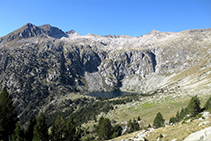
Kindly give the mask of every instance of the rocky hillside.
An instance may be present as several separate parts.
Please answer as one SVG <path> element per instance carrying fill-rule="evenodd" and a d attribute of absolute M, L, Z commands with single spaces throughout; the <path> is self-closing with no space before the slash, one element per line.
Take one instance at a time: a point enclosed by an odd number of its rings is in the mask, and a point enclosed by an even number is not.
<path fill-rule="evenodd" d="M 26 116 L 31 113 L 24 112 L 27 108 L 35 110 L 37 106 L 41 107 L 55 99 L 60 95 L 65 95 L 71 92 L 89 93 L 95 91 L 112 91 L 116 90 L 127 91 L 132 91 L 137 93 L 162 92 L 172 93 L 170 92 L 206 93 L 210 92 L 211 72 L 211 29 L 203 29 L 189 30 L 177 33 L 153 31 L 148 34 L 138 37 L 110 35 L 104 36 L 89 34 L 83 36 L 72 30 L 66 33 L 59 29 L 49 25 L 37 26 L 29 23 L 7 35 L 0 38 L 0 81 L 1 87 L 6 86 L 12 95 L 19 112 L 21 115 Z"/>

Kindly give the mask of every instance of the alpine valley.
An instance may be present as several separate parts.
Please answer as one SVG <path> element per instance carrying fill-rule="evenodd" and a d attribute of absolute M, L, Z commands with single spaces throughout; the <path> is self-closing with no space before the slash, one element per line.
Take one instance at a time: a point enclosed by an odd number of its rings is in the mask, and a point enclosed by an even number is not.
<path fill-rule="evenodd" d="M 207 29 L 196 29 L 188 30 L 176 33 L 168 32 L 162 32 L 154 30 L 145 35 L 137 37 L 122 35 L 110 35 L 104 36 L 91 34 L 81 35 L 73 30 L 65 32 L 56 27 L 49 25 L 37 26 L 29 23 L 5 36 L 0 38 L 0 85 L 2 90 L 5 85 L 12 96 L 22 125 L 30 119 L 31 115 L 43 111 L 50 115 L 54 113 L 56 108 L 65 111 L 64 105 L 70 105 L 73 103 L 67 100 L 72 100 L 79 95 L 84 95 L 91 92 L 114 91 L 122 91 L 134 93 L 144 96 L 144 95 L 159 96 L 175 94 L 180 95 L 211 94 L 211 28 Z M 66 102 L 59 102 L 62 98 Z"/>

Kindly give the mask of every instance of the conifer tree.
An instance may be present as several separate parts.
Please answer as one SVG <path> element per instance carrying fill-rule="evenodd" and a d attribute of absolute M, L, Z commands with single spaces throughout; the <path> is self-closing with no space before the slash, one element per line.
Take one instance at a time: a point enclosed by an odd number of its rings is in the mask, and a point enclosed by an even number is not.
<path fill-rule="evenodd" d="M 176 118 L 174 116 L 170 118 L 169 123 L 169 124 L 172 123 L 172 124 L 176 123 Z"/>
<path fill-rule="evenodd" d="M 182 120 L 187 114 L 185 110 L 185 109 L 182 108 L 180 114 L 180 120 Z"/>
<path fill-rule="evenodd" d="M 139 126 L 138 122 L 134 119 L 132 123 L 131 118 L 128 122 L 127 127 L 127 132 L 129 133 L 139 130 Z"/>
<path fill-rule="evenodd" d="M 119 125 L 115 125 L 113 129 L 114 131 L 113 136 L 112 134 L 112 138 L 114 138 L 120 136 L 122 132 L 122 127 Z"/>
<path fill-rule="evenodd" d="M 132 132 L 132 123 L 131 119 L 130 119 L 127 124 L 127 132 L 130 133 Z"/>
<path fill-rule="evenodd" d="M 66 125 L 65 122 L 62 117 L 58 116 L 56 121 L 54 123 L 51 130 L 51 141 L 61 141 L 65 140 Z"/>
<path fill-rule="evenodd" d="M 138 131 L 139 129 L 139 124 L 138 123 L 134 118 L 132 127 L 133 131 Z"/>
<path fill-rule="evenodd" d="M 164 126 L 165 119 L 163 119 L 162 114 L 159 112 L 158 112 L 154 120 L 153 125 L 154 126 L 157 128 Z"/>
<path fill-rule="evenodd" d="M 12 98 L 9 94 L 6 89 L 6 87 L 4 87 L 0 95 L 0 140 L 2 140 L 7 141 L 12 139 L 11 137 L 14 131 L 17 120 L 17 115 L 15 111 L 15 106 L 14 108 Z"/>
<path fill-rule="evenodd" d="M 207 109 L 211 108 L 211 95 L 205 104 L 204 107 L 206 109 Z"/>
<path fill-rule="evenodd" d="M 48 129 L 44 113 L 41 113 L 39 117 L 38 117 L 36 121 L 36 126 L 35 124 L 33 133 L 34 134 L 33 141 L 48 141 L 49 137 L 48 136 Z"/>
<path fill-rule="evenodd" d="M 16 124 L 16 129 L 15 127 L 14 134 L 12 136 L 12 140 L 15 141 L 24 141 L 24 135 L 23 131 L 20 126 L 18 121 Z"/>
<path fill-rule="evenodd" d="M 180 116 L 179 111 L 177 111 L 176 118 L 176 122 L 179 122 L 180 120 Z"/>
<path fill-rule="evenodd" d="M 70 114 L 69 119 L 66 126 L 67 126 L 66 131 L 66 140 L 76 140 L 74 139 L 75 137 L 76 132 L 76 128 L 74 122 L 74 121 L 71 115 Z"/>
<path fill-rule="evenodd" d="M 193 96 L 195 97 L 192 97 L 187 107 L 189 114 L 193 117 L 195 117 L 199 112 L 200 114 L 201 109 L 200 106 L 200 101 L 198 97 L 197 96 Z"/>
<path fill-rule="evenodd" d="M 110 139 L 113 133 L 113 126 L 111 125 L 111 121 L 107 118 L 101 117 L 98 123 L 97 130 L 97 134 L 99 138 L 100 139 L 105 140 Z"/>
<path fill-rule="evenodd" d="M 36 124 L 36 118 L 34 114 L 33 114 L 31 118 L 27 128 L 26 131 L 26 140 L 28 141 L 32 141 L 34 134 L 33 135 L 34 127 Z"/>

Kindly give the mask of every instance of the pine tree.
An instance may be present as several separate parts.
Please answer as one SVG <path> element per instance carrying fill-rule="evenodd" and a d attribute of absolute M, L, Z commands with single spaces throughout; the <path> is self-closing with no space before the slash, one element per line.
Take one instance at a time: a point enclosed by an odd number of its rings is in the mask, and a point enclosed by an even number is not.
<path fill-rule="evenodd" d="M 131 119 L 130 119 L 127 124 L 127 132 L 129 133 L 133 132 L 132 125 L 132 123 Z"/>
<path fill-rule="evenodd" d="M 204 107 L 206 109 L 207 109 L 211 108 L 211 95 L 205 104 Z"/>
<path fill-rule="evenodd" d="M 172 123 L 172 124 L 176 123 L 176 118 L 174 116 L 170 118 L 169 123 L 169 124 Z"/>
<path fill-rule="evenodd" d="M 187 116 L 188 112 L 187 108 L 183 109 L 182 107 L 180 114 L 180 121 L 185 117 Z"/>
<path fill-rule="evenodd" d="M 134 118 L 132 123 L 131 118 L 128 122 L 127 127 L 127 132 L 130 133 L 136 131 L 140 129 L 139 126 L 138 122 L 137 122 Z"/>
<path fill-rule="evenodd" d="M 154 126 L 157 128 L 164 126 L 164 124 L 165 120 L 163 118 L 161 113 L 159 112 L 158 112 L 154 120 L 153 125 Z"/>
<path fill-rule="evenodd" d="M 76 132 L 76 128 L 74 122 L 74 121 L 71 115 L 70 114 L 69 119 L 66 126 L 67 126 L 66 131 L 67 131 L 66 134 L 66 140 L 76 140 L 75 137 Z"/>
<path fill-rule="evenodd" d="M 65 122 L 62 117 L 58 116 L 56 121 L 55 121 L 51 130 L 51 141 L 61 141 L 65 140 L 66 125 Z"/>
<path fill-rule="evenodd" d="M 112 138 L 114 138 L 120 136 L 122 132 L 122 127 L 119 125 L 115 125 L 113 129 L 114 129 L 114 134 L 113 132 Z"/>
<path fill-rule="evenodd" d="M 16 129 L 15 127 L 14 134 L 12 136 L 12 140 L 15 141 L 24 141 L 24 135 L 23 131 L 20 126 L 18 121 L 16 124 Z"/>
<path fill-rule="evenodd" d="M 177 111 L 176 118 L 176 122 L 179 122 L 180 120 L 180 116 L 179 111 Z"/>
<path fill-rule="evenodd" d="M 10 96 L 5 87 L 4 87 L 0 95 L 0 140 L 2 140 L 6 141 L 11 140 L 11 137 L 14 131 L 17 120 L 17 115 L 15 111 L 15 107 L 13 105 L 12 97 Z"/>
<path fill-rule="evenodd" d="M 33 114 L 31 118 L 27 128 L 26 131 L 26 140 L 31 141 L 32 141 L 34 134 L 33 135 L 34 127 L 36 124 L 36 118 L 34 114 Z"/>
<path fill-rule="evenodd" d="M 39 117 L 38 117 L 36 121 L 36 126 L 35 124 L 33 133 L 34 134 L 33 141 L 48 141 L 48 129 L 47 124 L 46 122 L 44 113 L 41 113 Z"/>
<path fill-rule="evenodd" d="M 180 114 L 180 119 L 182 120 L 186 115 L 185 111 L 182 107 Z"/>
<path fill-rule="evenodd" d="M 132 130 L 134 131 L 138 131 L 139 130 L 139 126 L 138 122 L 134 119 L 132 125 Z"/>
<path fill-rule="evenodd" d="M 97 134 L 99 138 L 99 139 L 106 140 L 111 138 L 113 134 L 113 126 L 111 125 L 111 121 L 107 118 L 101 117 L 98 123 L 97 130 Z"/>
<path fill-rule="evenodd" d="M 197 96 L 193 96 L 195 97 L 192 97 L 187 107 L 189 114 L 193 117 L 195 117 L 199 112 L 200 114 L 201 109 L 200 106 L 200 101 L 198 97 Z"/>

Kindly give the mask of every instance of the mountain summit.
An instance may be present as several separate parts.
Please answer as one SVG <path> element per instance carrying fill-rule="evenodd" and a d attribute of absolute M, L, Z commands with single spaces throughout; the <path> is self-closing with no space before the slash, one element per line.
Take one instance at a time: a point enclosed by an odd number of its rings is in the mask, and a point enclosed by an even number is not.
<path fill-rule="evenodd" d="M 5 36 L 0 38 L 0 43 L 3 42 L 9 42 L 13 40 L 19 40 L 25 38 L 38 37 L 36 36 L 44 37 L 51 36 L 49 37 L 59 38 L 64 37 L 68 37 L 64 32 L 56 27 L 52 27 L 52 26 L 48 24 L 41 26 L 38 27 L 30 23 L 27 23 L 27 24 L 16 30 Z"/>

